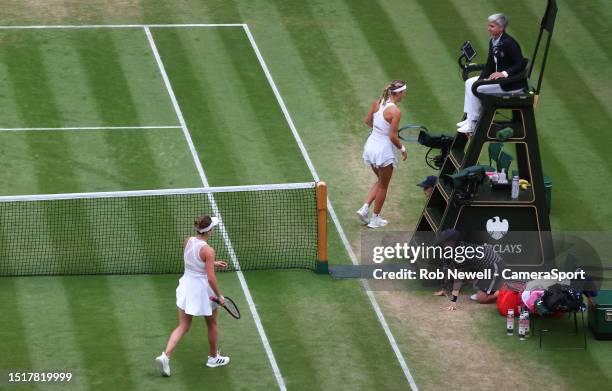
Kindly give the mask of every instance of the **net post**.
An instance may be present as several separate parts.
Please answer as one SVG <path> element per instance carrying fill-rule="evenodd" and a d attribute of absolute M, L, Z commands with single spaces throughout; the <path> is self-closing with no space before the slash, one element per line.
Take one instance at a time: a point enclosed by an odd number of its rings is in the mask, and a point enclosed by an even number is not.
<path fill-rule="evenodd" d="M 327 187 L 326 183 L 321 181 L 316 183 L 317 217 L 317 259 L 315 272 L 319 274 L 328 274 L 328 264 L 327 241 Z"/>

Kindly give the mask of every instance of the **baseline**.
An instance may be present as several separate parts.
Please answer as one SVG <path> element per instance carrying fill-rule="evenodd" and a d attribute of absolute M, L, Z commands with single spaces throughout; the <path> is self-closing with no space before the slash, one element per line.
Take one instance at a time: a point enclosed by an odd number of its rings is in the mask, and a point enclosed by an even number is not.
<path fill-rule="evenodd" d="M 202 27 L 206 28 L 211 27 L 215 28 L 218 27 L 243 27 L 245 24 L 119 24 L 99 25 L 95 25 L 90 25 L 12 25 L 6 25 L 0 26 L 0 30 L 15 29 L 87 29 L 110 28 L 164 28 L 197 27 Z"/>
<path fill-rule="evenodd" d="M 17 128 L 0 128 L 0 132 L 9 132 L 32 131 L 85 131 L 108 130 L 136 130 L 159 129 L 181 129 L 181 126 L 174 126 L 165 125 L 161 126 L 110 126 L 90 127 L 86 126 L 82 127 L 59 127 L 55 128 L 45 127 Z"/>

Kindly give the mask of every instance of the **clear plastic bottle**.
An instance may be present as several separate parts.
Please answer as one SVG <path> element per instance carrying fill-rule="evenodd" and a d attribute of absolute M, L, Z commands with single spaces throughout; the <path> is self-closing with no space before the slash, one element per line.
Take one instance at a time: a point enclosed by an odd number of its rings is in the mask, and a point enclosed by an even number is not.
<path fill-rule="evenodd" d="M 515 175 L 512 179 L 511 196 L 512 199 L 518 199 L 519 195 L 519 177 Z"/>
<path fill-rule="evenodd" d="M 504 168 L 502 168 L 501 173 L 499 175 L 498 183 L 503 184 L 507 183 L 507 175 Z"/>
<path fill-rule="evenodd" d="M 526 332 L 526 331 L 528 327 L 528 322 L 529 322 L 527 313 L 524 311 L 520 313 L 519 324 L 518 333 L 520 341 L 521 340 L 525 340 Z"/>
<path fill-rule="evenodd" d="M 506 327 L 507 335 L 513 335 L 514 329 L 514 310 L 512 309 L 508 309 L 507 318 L 507 323 Z"/>

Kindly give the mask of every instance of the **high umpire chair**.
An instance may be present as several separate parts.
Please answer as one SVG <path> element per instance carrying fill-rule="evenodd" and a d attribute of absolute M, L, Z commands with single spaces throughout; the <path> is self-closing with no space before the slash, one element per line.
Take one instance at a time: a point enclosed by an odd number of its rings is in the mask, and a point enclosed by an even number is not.
<path fill-rule="evenodd" d="M 554 258 L 551 241 L 549 237 L 550 227 L 548 204 L 540 154 L 534 110 L 540 93 L 557 13 L 556 0 L 548 0 L 531 60 L 525 59 L 526 67 L 521 73 L 511 77 L 494 80 L 479 80 L 473 84 L 472 91 L 482 101 L 483 110 L 472 135 L 457 133 L 451 146 L 450 151 L 440 170 L 440 177 L 444 178 L 479 163 L 481 153 L 488 150 L 486 143 L 500 143 L 498 131 L 510 129 L 510 136 L 501 140 L 503 145 L 509 144 L 516 149 L 516 175 L 531 182 L 531 187 L 526 190 L 521 190 L 518 199 L 512 199 L 509 192 L 494 191 L 487 186 L 480 186 L 478 193 L 467 199 L 459 197 L 460 193 L 444 180 L 438 182 L 428 198 L 415 231 L 438 233 L 450 227 L 465 233 L 474 232 L 475 237 L 470 238 L 476 242 L 485 243 L 492 238 L 486 236 L 485 227 L 488 221 L 497 217 L 507 218 L 511 231 L 535 233 L 533 245 L 530 250 L 535 255 L 528 259 L 514 259 L 506 263 L 514 267 L 541 268 Z M 505 85 L 520 80 L 527 80 L 527 88 L 517 92 L 483 93 L 478 91 L 479 86 L 491 84 Z M 465 52 L 458 60 L 464 81 L 474 72 L 483 70 L 484 65 L 471 63 Z M 511 116 L 502 116 L 500 112 L 512 112 Z M 543 47 L 544 52 L 540 59 L 538 55 Z"/>

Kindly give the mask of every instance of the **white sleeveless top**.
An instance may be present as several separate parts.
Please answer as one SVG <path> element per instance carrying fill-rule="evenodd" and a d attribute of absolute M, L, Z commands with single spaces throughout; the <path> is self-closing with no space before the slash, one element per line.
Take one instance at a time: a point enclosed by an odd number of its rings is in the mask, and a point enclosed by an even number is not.
<path fill-rule="evenodd" d="M 395 106 L 395 103 L 388 101 L 383 103 L 382 100 L 379 106 L 379 110 L 373 115 L 373 133 L 384 136 L 388 136 L 390 132 L 390 124 L 384 117 L 384 112 L 387 107 Z"/>
<path fill-rule="evenodd" d="M 195 237 L 190 237 L 184 250 L 184 261 L 185 273 L 191 276 L 207 278 L 204 260 L 200 259 L 199 253 L 201 248 L 208 245 L 206 241 L 198 239 Z"/>

